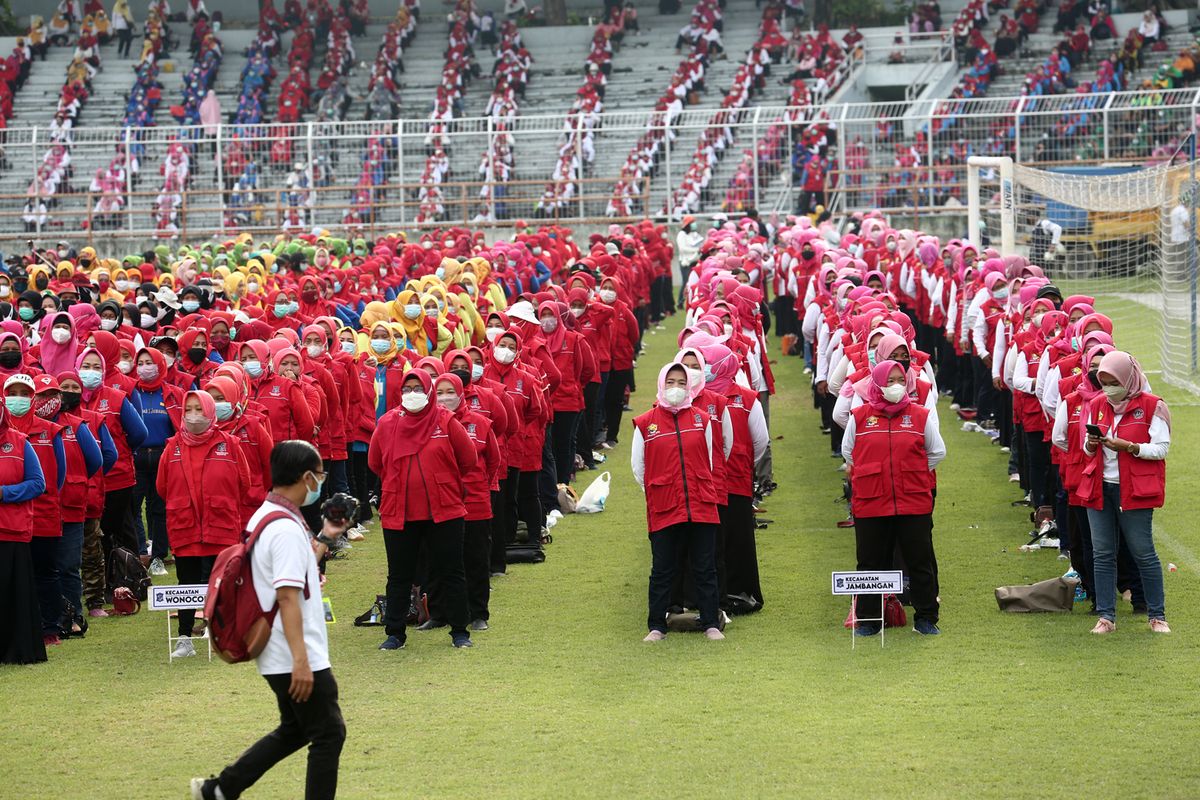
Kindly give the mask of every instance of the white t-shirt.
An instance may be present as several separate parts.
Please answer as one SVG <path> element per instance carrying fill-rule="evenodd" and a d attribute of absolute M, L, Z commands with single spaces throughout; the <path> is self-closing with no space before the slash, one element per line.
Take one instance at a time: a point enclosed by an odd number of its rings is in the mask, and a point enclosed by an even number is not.
<path fill-rule="evenodd" d="M 254 514 L 246 527 L 253 531 L 259 519 L 271 512 L 282 511 L 289 513 L 292 518 L 275 521 L 266 527 L 253 548 L 251 559 L 253 581 L 260 605 L 266 613 L 276 604 L 276 590 L 280 587 L 294 587 L 300 589 L 303 632 L 310 667 L 313 672 L 330 668 L 326 627 L 318 566 L 308 533 L 297 517 L 285 507 L 268 500 Z M 257 667 L 261 675 L 290 674 L 293 666 L 291 651 L 284 634 L 282 614 L 276 614 L 270 638 L 267 645 L 257 659 Z M 307 600 L 302 594 L 307 581 L 309 593 Z"/>

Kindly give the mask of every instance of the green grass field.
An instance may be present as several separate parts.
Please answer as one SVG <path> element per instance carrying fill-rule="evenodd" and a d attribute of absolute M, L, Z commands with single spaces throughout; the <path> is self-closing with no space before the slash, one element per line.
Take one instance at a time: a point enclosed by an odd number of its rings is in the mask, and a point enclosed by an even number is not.
<path fill-rule="evenodd" d="M 1197 612 L 1200 539 L 1194 524 L 1199 408 L 1176 408 L 1167 507 L 1156 515 L 1160 555 L 1180 568 L 1165 576 L 1171 636 L 1154 636 L 1123 602 L 1115 635 L 1091 637 L 1088 614 L 1024 616 L 998 613 L 993 588 L 1052 577 L 1066 569 L 1053 552 L 1020 553 L 1028 512 L 1010 507 L 1018 491 L 1005 480 L 1005 456 L 983 436 L 959 431 L 951 413 L 941 412 L 949 455 L 941 469 L 935 535 L 940 570 L 943 636 L 924 639 L 907 630 L 852 646 L 842 624 L 848 603 L 830 596 L 830 571 L 854 567 L 853 532 L 837 529 L 841 475 L 818 428 L 800 358 L 776 365 L 781 391 L 771 407 L 778 490 L 765 504 L 773 524 L 758 537 L 766 609 L 729 626 L 725 643 L 676 633 L 659 645 L 642 644 L 649 559 L 642 500 L 629 472 L 627 443 L 611 454 L 614 488 L 604 514 L 563 520 L 543 565 L 519 565 L 493 584 L 493 626 L 470 651 L 454 651 L 445 632 L 414 633 L 401 653 L 378 652 L 381 631 L 351 625 L 384 584 L 385 560 L 378 531 L 330 569 L 329 594 L 339 621 L 330 627 L 332 655 L 349 732 L 341 764 L 342 798 L 459 797 L 1019 797 L 1023 796 L 1192 797 L 1200 784 L 1194 745 L 1199 701 L 1191 694 L 1200 647 Z M 215 772 L 276 723 L 273 696 L 251 666 L 192 659 L 168 665 L 162 614 L 145 611 L 133 618 L 100 620 L 85 639 L 55 648 L 47 665 L 0 669 L 6 713 L 0 798 L 183 798 L 190 777 Z M 246 796 L 294 800 L 302 796 L 303 754 L 283 763 Z M 674 332 L 648 336 L 634 408 L 647 407 L 656 369 L 673 352 Z"/>

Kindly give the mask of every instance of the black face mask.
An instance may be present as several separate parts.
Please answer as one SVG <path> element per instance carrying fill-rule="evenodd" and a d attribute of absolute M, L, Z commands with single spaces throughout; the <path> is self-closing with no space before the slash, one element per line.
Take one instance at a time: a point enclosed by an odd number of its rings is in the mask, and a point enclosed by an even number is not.
<path fill-rule="evenodd" d="M 26 291 L 28 287 L 28 283 L 27 279 L 21 278 L 13 278 L 13 292 L 18 295 Z"/>
<path fill-rule="evenodd" d="M 22 355 L 18 350 L 10 350 L 8 351 L 0 351 L 0 367 L 7 369 L 12 369 L 16 367 L 21 363 Z"/>
<path fill-rule="evenodd" d="M 894 359 L 899 366 L 906 371 L 910 368 L 910 363 L 911 363 L 909 359 Z"/>
<path fill-rule="evenodd" d="M 81 400 L 81 393 L 77 392 L 69 392 L 63 391 L 61 394 L 61 407 L 63 411 L 70 412 L 79 407 Z"/>
<path fill-rule="evenodd" d="M 199 347 L 191 347 L 187 352 L 189 359 L 195 364 L 199 364 L 205 359 L 207 352 L 207 348 Z"/>
<path fill-rule="evenodd" d="M 811 259 L 814 255 L 814 251 L 810 249 L 802 250 L 802 257 L 806 259 Z"/>
<path fill-rule="evenodd" d="M 1099 390 L 1101 387 L 1098 378 L 1098 368 L 1093 368 L 1088 371 L 1087 376 L 1090 383 L 1094 389 Z"/>
<path fill-rule="evenodd" d="M 631 250 L 623 250 L 622 253 L 625 257 L 633 257 L 635 251 Z"/>
<path fill-rule="evenodd" d="M 471 372 L 466 370 L 458 369 L 450 370 L 450 374 L 458 376 L 464 388 L 468 386 L 471 382 Z"/>
<path fill-rule="evenodd" d="M 43 291 L 47 288 L 48 284 L 48 278 L 44 275 L 39 275 L 35 281 L 35 286 L 38 291 Z"/>

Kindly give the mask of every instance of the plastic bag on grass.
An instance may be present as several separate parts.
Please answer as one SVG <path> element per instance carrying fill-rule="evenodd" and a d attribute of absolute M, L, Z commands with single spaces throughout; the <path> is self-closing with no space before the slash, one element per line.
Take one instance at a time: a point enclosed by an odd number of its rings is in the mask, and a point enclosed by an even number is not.
<path fill-rule="evenodd" d="M 580 496 L 576 508 L 576 513 L 599 513 L 603 511 L 610 491 L 611 477 L 610 472 L 605 471 L 596 478 Z"/>

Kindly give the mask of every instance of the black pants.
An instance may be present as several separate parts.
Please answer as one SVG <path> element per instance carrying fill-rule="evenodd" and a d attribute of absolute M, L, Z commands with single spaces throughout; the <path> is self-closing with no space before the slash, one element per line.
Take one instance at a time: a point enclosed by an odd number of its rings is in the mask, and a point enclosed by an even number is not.
<path fill-rule="evenodd" d="M 152 543 L 151 556 L 162 559 L 168 555 L 169 547 L 166 526 L 166 516 L 165 501 L 157 492 L 156 483 L 158 470 L 163 448 L 159 447 L 143 447 L 135 451 L 134 458 L 137 482 L 135 488 L 136 495 L 145 499 L 147 519 L 147 534 Z"/>
<path fill-rule="evenodd" d="M 613 369 L 609 375 L 609 380 L 605 391 L 604 406 L 605 421 L 607 429 L 606 440 L 615 443 L 619 441 L 619 433 L 621 426 L 624 404 L 624 393 L 632 378 L 632 369 L 619 370 Z"/>
<path fill-rule="evenodd" d="M 491 520 L 474 520 L 464 522 L 463 557 L 469 615 L 471 620 L 489 620 L 490 582 L 490 566 L 492 542 L 491 529 Z"/>
<path fill-rule="evenodd" d="M 440 602 L 452 635 L 466 635 L 469 620 L 463 559 L 464 521 L 460 518 L 439 523 L 428 520 L 406 522 L 403 530 L 383 528 L 388 570 L 386 587 L 387 605 L 385 628 L 387 634 L 405 640 L 405 626 L 420 549 L 423 543 L 430 554 L 430 578 L 437 583 Z"/>
<path fill-rule="evenodd" d="M 1006 388 L 999 391 L 997 395 L 996 412 L 997 427 L 1000 434 L 999 441 L 1002 447 L 1012 447 L 1013 415 L 1013 398 L 1011 390 Z"/>
<path fill-rule="evenodd" d="M 986 366 L 982 359 L 976 356 L 971 358 L 971 362 L 975 385 L 975 407 L 977 411 L 976 422 L 994 419 L 997 393 L 992 382 L 992 375 L 990 367 Z"/>
<path fill-rule="evenodd" d="M 561 411 L 555 411 L 553 421 L 550 428 L 557 480 L 555 484 L 563 484 L 570 483 L 574 476 L 576 445 L 576 432 L 581 412 Z M 557 501 L 557 490 L 554 497 Z"/>
<path fill-rule="evenodd" d="M 492 492 L 493 524 L 491 538 L 490 563 L 490 572 L 501 574 L 506 573 L 506 546 L 512 540 L 508 537 L 515 536 L 515 514 L 516 500 L 515 496 L 517 477 L 507 477 L 499 482 L 499 489 Z M 507 475 L 514 476 L 519 473 L 510 468 Z"/>
<path fill-rule="evenodd" d="M 599 380 L 587 384 L 583 390 L 585 409 L 580 416 L 576 425 L 575 452 L 582 457 L 586 466 L 590 469 L 596 467 L 593 455 L 594 429 L 594 422 L 596 418 L 596 409 L 600 386 Z"/>
<path fill-rule="evenodd" d="M 1029 474 L 1030 499 L 1034 509 L 1053 504 L 1053 498 L 1048 492 L 1050 459 L 1049 444 L 1043 440 L 1043 435 L 1041 431 L 1025 431 L 1025 437 L 1027 458 Z"/>
<path fill-rule="evenodd" d="M 744 595 L 752 599 L 761 607 L 763 603 L 763 595 L 760 581 L 756 547 L 754 510 L 751 497 L 737 494 L 729 494 L 727 505 L 719 507 L 721 524 L 724 533 L 723 559 L 722 601 L 729 610 L 728 595 Z"/>
<path fill-rule="evenodd" d="M 124 547 L 134 553 L 138 552 L 137 539 L 129 517 L 130 504 L 133 492 L 133 486 L 124 489 L 108 490 L 105 495 L 105 505 L 100 521 L 103 538 L 103 545 L 106 557 L 117 547 Z"/>
<path fill-rule="evenodd" d="M 964 408 L 971 407 L 976 400 L 974 371 L 972 363 L 973 357 L 966 355 L 955 356 L 958 365 L 957 372 L 958 381 L 955 387 L 954 402 Z"/>
<path fill-rule="evenodd" d="M 546 513 L 543 509 L 538 489 L 540 472 L 522 471 L 518 473 L 516 503 L 517 518 L 524 522 L 527 528 L 529 546 L 541 546 L 541 531 Z M 514 540 L 516 535 L 516 522 L 514 518 L 513 527 Z"/>
<path fill-rule="evenodd" d="M 772 302 L 774 309 L 776 323 L 775 330 L 776 336 L 781 337 L 787 334 L 800 335 L 800 323 L 795 308 L 795 298 L 786 295 L 782 295 L 775 298 Z"/>
<path fill-rule="evenodd" d="M 175 561 L 178 584 L 207 584 L 216 558 L 215 556 L 177 556 Z M 179 636 L 192 636 L 194 628 L 195 609 L 180 609 L 178 613 Z"/>
<path fill-rule="evenodd" d="M 346 727 L 338 702 L 338 687 L 330 668 L 313 672 L 313 687 L 311 696 L 303 703 L 295 702 L 288 694 L 291 681 L 291 673 L 264 676 L 275 695 L 280 713 L 280 725 L 249 748 L 236 761 L 221 772 L 218 782 L 222 792 L 228 800 L 235 800 L 280 761 L 308 744 L 308 757 L 304 800 L 332 800 L 336 795 L 340 756 L 346 735 Z"/>
<path fill-rule="evenodd" d="M 553 430 L 553 423 L 548 423 L 544 430 L 542 460 L 542 466 L 537 475 L 537 489 L 543 514 L 547 514 L 552 510 L 558 509 L 557 484 L 557 452 L 555 446 Z M 573 451 L 570 456 L 573 464 Z"/>
<path fill-rule="evenodd" d="M 43 634 L 58 634 L 60 630 L 59 623 L 62 617 L 63 605 L 59 582 L 58 555 L 59 537 L 50 537 L 34 536 L 30 543 L 30 550 L 41 618 Z"/>
<path fill-rule="evenodd" d="M 893 568 L 895 550 L 898 544 L 910 579 L 909 596 L 914 608 L 916 619 L 924 619 L 936 624 L 939 616 L 937 565 L 932 542 L 932 514 L 855 518 L 857 566 L 861 570 L 888 570 Z M 857 598 L 857 616 L 867 618 L 880 618 L 879 595 L 862 595 Z"/>
<path fill-rule="evenodd" d="M 718 602 L 718 588 L 715 558 L 716 525 L 705 523 L 680 523 L 649 534 L 652 556 L 652 566 L 649 581 L 647 629 L 667 632 L 666 615 L 670 604 L 674 579 L 678 568 L 682 549 L 686 546 L 693 573 L 693 584 L 700 615 L 700 625 L 703 630 L 717 625 Z"/>
<path fill-rule="evenodd" d="M 117 31 L 119 42 L 118 53 L 120 57 L 128 57 L 130 53 L 130 49 L 132 38 L 132 31 L 128 28 L 124 28 Z"/>
<path fill-rule="evenodd" d="M 1070 506 L 1068 531 L 1070 544 L 1070 558 L 1072 567 L 1078 573 L 1082 587 L 1093 602 L 1095 597 L 1093 562 L 1093 553 L 1090 526 L 1086 508 L 1081 506 Z"/>
<path fill-rule="evenodd" d="M 369 468 L 368 463 L 368 452 L 353 450 L 350 454 L 350 475 L 351 491 L 357 499 L 359 503 L 358 523 L 365 523 L 372 520 L 373 514 L 369 498 L 376 478 Z"/>

